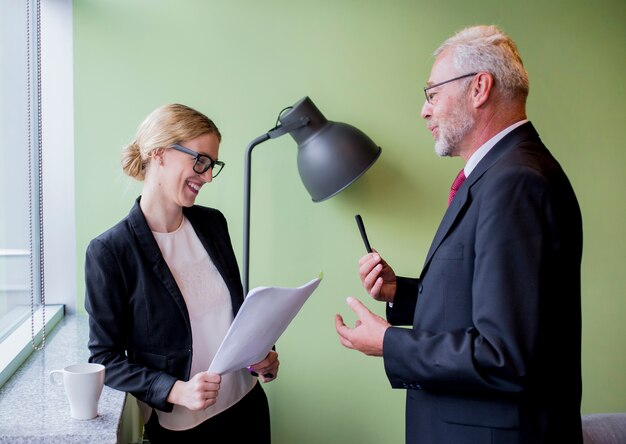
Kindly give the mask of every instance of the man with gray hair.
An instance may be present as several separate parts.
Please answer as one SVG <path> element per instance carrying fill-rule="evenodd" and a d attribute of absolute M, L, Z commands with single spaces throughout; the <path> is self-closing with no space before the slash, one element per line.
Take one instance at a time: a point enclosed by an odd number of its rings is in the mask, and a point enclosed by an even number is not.
<path fill-rule="evenodd" d="M 580 412 L 581 392 L 581 300 L 580 269 L 582 250 L 582 218 L 575 194 L 562 168 L 541 141 L 532 124 L 527 120 L 525 108 L 529 79 L 515 43 L 496 26 L 475 26 L 460 31 L 437 48 L 421 113 L 435 141 L 435 150 L 439 156 L 460 156 L 465 162 L 450 191 L 448 208 L 443 217 L 418 278 L 398 277 L 376 250 L 359 260 L 359 273 L 363 286 L 375 300 L 387 302 L 387 320 L 375 315 L 353 296 L 347 302 L 359 318 L 354 328 L 347 327 L 340 315 L 336 315 L 336 328 L 343 346 L 374 356 L 382 356 L 387 376 L 393 388 L 406 389 L 406 443 L 582 443 Z"/>

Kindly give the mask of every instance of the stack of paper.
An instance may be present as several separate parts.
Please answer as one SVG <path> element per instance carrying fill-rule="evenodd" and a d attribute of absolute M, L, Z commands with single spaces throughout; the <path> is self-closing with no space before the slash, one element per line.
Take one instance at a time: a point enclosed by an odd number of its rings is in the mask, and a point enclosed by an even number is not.
<path fill-rule="evenodd" d="M 232 323 L 209 368 L 209 372 L 223 375 L 262 361 L 266 356 L 309 297 L 318 286 L 322 278 L 321 276 L 302 286 L 295 288 L 271 287 L 257 287 L 250 291 Z"/>

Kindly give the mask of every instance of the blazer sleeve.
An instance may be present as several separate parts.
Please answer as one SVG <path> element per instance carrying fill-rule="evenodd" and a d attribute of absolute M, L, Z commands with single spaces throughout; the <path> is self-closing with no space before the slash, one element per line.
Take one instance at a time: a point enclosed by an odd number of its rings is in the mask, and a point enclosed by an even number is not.
<path fill-rule="evenodd" d="M 105 365 L 105 383 L 112 388 L 132 394 L 152 407 L 169 413 L 174 406 L 166 400 L 176 379 L 164 371 L 165 364 L 159 355 L 128 358 L 126 353 L 129 339 L 133 334 L 129 317 L 129 292 L 125 285 L 125 271 L 118 258 L 107 246 L 104 240 L 98 238 L 90 242 L 86 253 L 85 272 L 86 290 L 85 307 L 89 317 L 90 335 L 88 345 L 91 354 L 89 361 Z"/>

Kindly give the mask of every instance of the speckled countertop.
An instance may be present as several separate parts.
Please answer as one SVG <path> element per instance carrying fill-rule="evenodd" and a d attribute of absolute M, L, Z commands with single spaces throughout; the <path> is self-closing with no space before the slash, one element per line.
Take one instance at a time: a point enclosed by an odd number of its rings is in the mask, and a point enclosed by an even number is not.
<path fill-rule="evenodd" d="M 53 385 L 49 378 L 49 372 L 76 363 L 86 363 L 89 355 L 87 347 L 88 333 L 87 316 L 76 315 L 64 317 L 49 336 L 44 350 L 34 352 L 0 390 L 0 443 L 82 443 L 116 443 L 126 394 L 105 386 L 99 402 L 97 417 L 91 420 L 77 420 L 70 417 L 69 404 L 63 388 Z"/>

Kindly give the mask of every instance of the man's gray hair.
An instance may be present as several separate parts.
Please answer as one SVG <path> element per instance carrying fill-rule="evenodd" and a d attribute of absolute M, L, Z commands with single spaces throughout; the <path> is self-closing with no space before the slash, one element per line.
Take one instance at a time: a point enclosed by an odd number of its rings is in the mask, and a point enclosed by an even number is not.
<path fill-rule="evenodd" d="M 463 29 L 445 41 L 434 53 L 436 57 L 449 47 L 453 52 L 453 64 L 460 74 L 475 72 L 490 72 L 494 78 L 494 87 L 507 99 L 517 99 L 521 98 L 525 101 L 529 91 L 529 80 L 516 44 L 512 39 L 496 26 L 474 26 Z"/>

